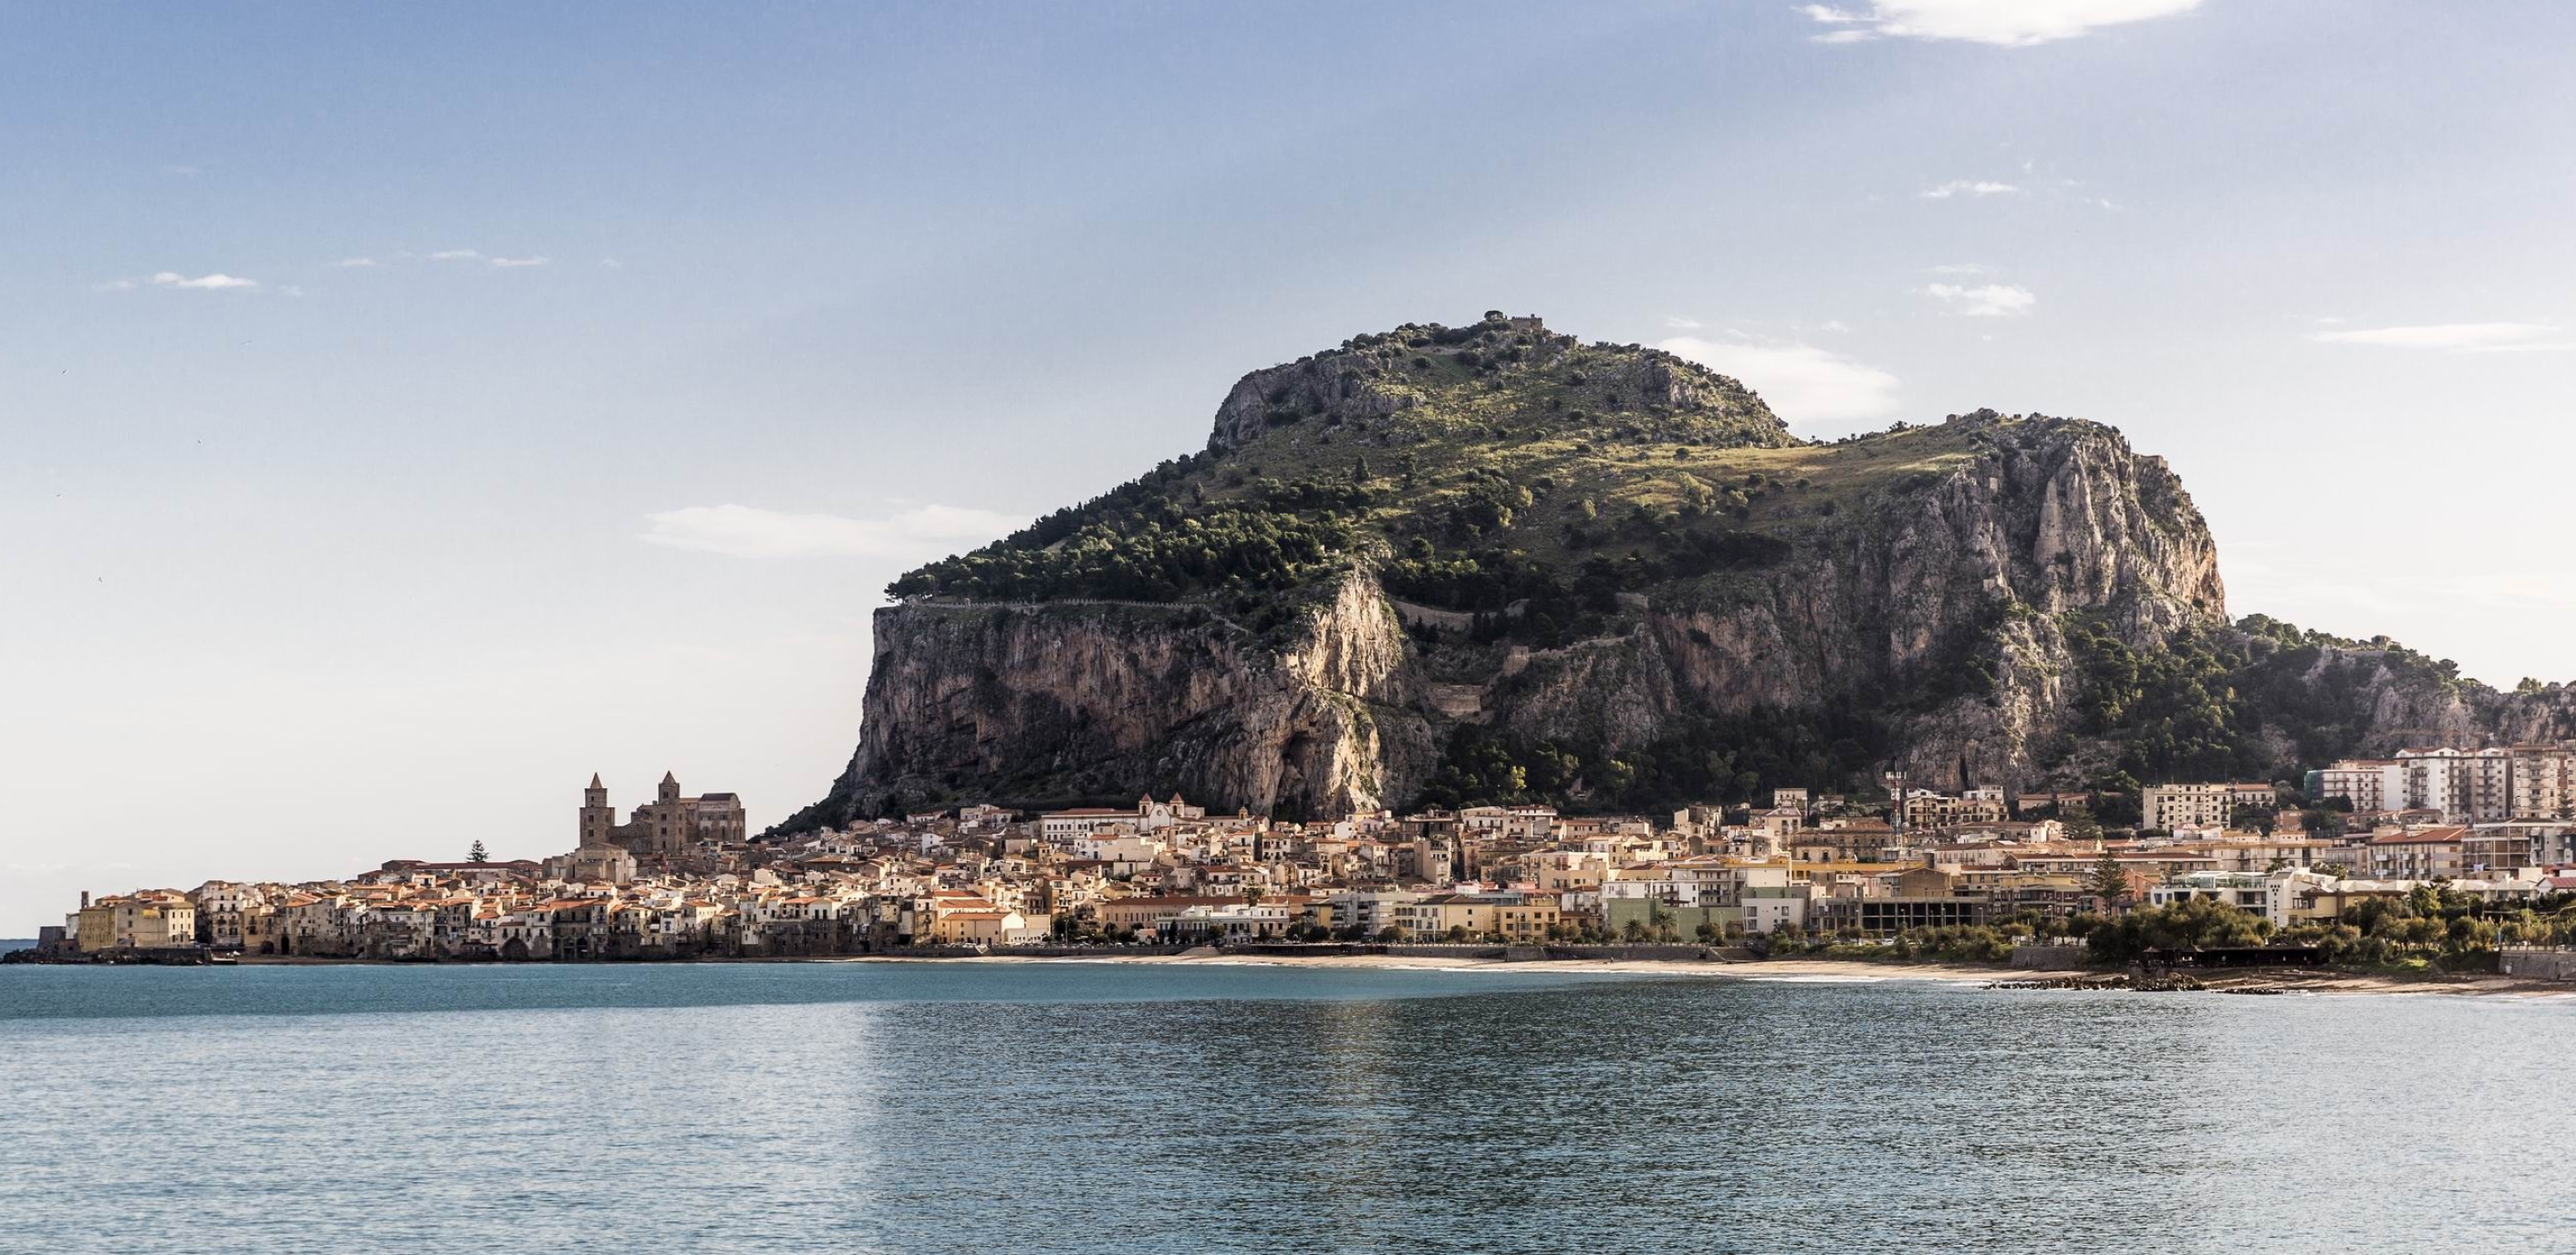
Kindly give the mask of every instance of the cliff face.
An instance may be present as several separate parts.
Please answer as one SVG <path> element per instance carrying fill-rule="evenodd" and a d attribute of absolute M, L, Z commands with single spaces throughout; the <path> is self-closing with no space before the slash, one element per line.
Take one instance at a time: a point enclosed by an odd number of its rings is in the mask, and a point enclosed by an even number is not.
<path fill-rule="evenodd" d="M 1363 808 L 1421 778 L 1436 751 L 1407 659 L 1408 641 L 1373 581 L 1355 572 L 1304 611 L 1291 642 L 1278 649 L 1232 621 L 1200 609 L 1128 603 L 1072 602 L 994 606 L 925 604 L 888 607 L 875 615 L 875 650 L 858 751 L 832 796 L 849 815 L 884 813 L 911 799 L 958 796 L 1061 802 L 1129 797 L 1150 787 L 1257 810 L 1332 816 Z"/>
<path fill-rule="evenodd" d="M 1529 321 L 1492 316 L 1465 329 L 1408 326 L 1245 377 L 1219 406 L 1207 448 L 995 545 L 905 575 L 880 613 L 857 753 L 826 799 L 785 826 L 791 829 L 963 800 L 1037 806 L 1113 802 L 1178 790 L 1207 805 L 1310 817 L 1516 792 L 1458 768 L 1484 738 L 1505 737 L 1573 774 L 1527 795 L 1603 797 L 1599 782 L 1660 771 L 1663 792 L 1630 789 L 1626 805 L 1722 784 L 1746 795 L 1740 748 L 1784 727 L 1810 744 L 1797 764 L 1773 757 L 1770 783 L 1842 785 L 1897 765 L 1923 785 L 2082 783 L 2125 763 L 2233 762 L 2252 772 L 2406 744 L 2566 735 L 2565 690 L 2497 694 L 2393 646 L 2377 650 L 2259 621 L 2229 626 L 2213 538 L 2174 473 L 2098 423 L 1984 412 L 1829 444 L 1799 442 L 1739 383 L 1651 349 L 1578 343 Z"/>
<path fill-rule="evenodd" d="M 2132 647 L 2153 648 L 2181 629 L 2222 629 L 2226 613 L 2213 542 L 2201 518 L 2161 460 L 2134 454 L 2115 431 L 2080 423 L 2004 426 L 1975 415 L 1959 424 L 1988 424 L 1972 458 L 1927 489 L 1891 498 L 1867 518 L 1810 535 L 1792 562 L 1704 606 L 1648 606 L 1624 636 L 1545 653 L 1486 690 L 1491 719 L 1538 735 L 1575 739 L 1594 733 L 1613 746 L 1648 742 L 1663 723 L 1690 710 L 1796 709 L 1830 701 L 1858 702 L 1890 713 L 1898 733 L 1893 762 L 1924 783 L 2037 779 L 2045 749 L 2073 729 L 2076 663 L 2059 623 L 2069 614 L 2095 616 Z"/>

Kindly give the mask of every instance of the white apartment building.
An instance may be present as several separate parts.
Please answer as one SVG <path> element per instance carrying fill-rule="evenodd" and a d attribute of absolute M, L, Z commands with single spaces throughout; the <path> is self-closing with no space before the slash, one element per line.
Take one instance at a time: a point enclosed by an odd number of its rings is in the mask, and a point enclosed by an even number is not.
<path fill-rule="evenodd" d="M 1350 890 L 1331 898 L 1334 924 L 1338 927 L 1357 926 L 1364 935 L 1372 937 L 1398 922 L 1397 912 L 1418 902 L 1426 895 L 1415 892 L 1395 890 L 1368 891 Z"/>
<path fill-rule="evenodd" d="M 1132 830 L 1139 820 L 1136 812 L 1109 808 L 1076 808 L 1068 810 L 1047 812 L 1040 817 L 1040 836 L 1050 842 L 1068 842 L 1075 838 L 1112 827 L 1118 827 Z"/>
<path fill-rule="evenodd" d="M 2505 819 L 2511 817 L 2511 754 L 2500 747 L 2473 751 L 2445 748 L 2399 751 L 2397 761 L 2407 772 L 2407 807 L 2438 811 L 2447 823 Z"/>
<path fill-rule="evenodd" d="M 2182 874 L 2149 888 L 2149 901 L 2159 906 L 2197 898 L 2212 899 L 2270 920 L 2278 928 L 2288 926 L 2292 883 L 2304 873 L 2286 872 L 2271 875 L 2237 872 L 2205 871 Z"/>
<path fill-rule="evenodd" d="M 2408 794 L 2406 765 L 2390 760 L 2343 760 L 2315 773 L 2316 779 L 2312 800 L 2343 799 L 2356 812 L 2390 811 L 2404 808 Z"/>

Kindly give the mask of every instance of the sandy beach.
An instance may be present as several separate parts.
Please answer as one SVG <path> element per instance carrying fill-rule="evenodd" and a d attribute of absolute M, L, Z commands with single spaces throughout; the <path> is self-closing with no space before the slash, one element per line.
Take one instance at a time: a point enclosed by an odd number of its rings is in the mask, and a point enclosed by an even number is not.
<path fill-rule="evenodd" d="M 1320 955 L 1230 954 L 1210 948 L 1177 954 L 1026 955 L 1016 954 L 913 956 L 896 953 L 836 956 L 756 956 L 675 960 L 688 963 L 1079 964 L 1322 967 L 1393 970 L 1521 970 L 1685 977 L 1725 981 L 1846 984 L 1902 981 L 1984 985 L 2111 977 L 2115 971 L 2017 969 L 2006 965 L 1931 961 L 1893 962 L 1812 957 L 1759 960 L 1677 960 L 1587 959 L 1508 961 L 1498 958 L 1442 955 Z M 2397 975 L 2309 969 L 2254 969 L 2190 974 L 2207 991 L 2422 996 L 2576 997 L 2576 983 L 2527 980 L 2488 974 Z M 245 955 L 242 966 L 407 965 L 388 960 Z"/>

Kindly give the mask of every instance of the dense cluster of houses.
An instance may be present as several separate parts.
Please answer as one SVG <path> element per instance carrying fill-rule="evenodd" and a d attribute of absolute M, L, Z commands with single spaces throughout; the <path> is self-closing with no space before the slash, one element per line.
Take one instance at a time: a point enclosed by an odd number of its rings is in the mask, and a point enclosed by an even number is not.
<path fill-rule="evenodd" d="M 2107 840 L 2090 823 L 2073 839 L 2057 814 L 2081 814 L 2082 796 L 1930 791 L 1898 785 L 1882 804 L 1782 789 L 1757 808 L 1695 807 L 1666 816 L 1567 816 L 1543 806 L 1494 806 L 1301 824 L 1211 814 L 1179 797 L 1027 816 L 974 805 L 764 843 L 722 831 L 644 855 L 586 834 L 577 850 L 542 862 L 396 862 L 341 880 L 288 884 L 221 882 L 84 900 L 45 941 L 55 955 L 136 954 L 193 947 L 244 955 L 401 959 L 580 959 L 851 954 L 937 947 L 1000 948 L 1135 942 L 1178 945 L 1308 940 L 1546 942 L 1715 940 L 1778 932 L 1882 938 L 1911 928 L 1988 923 L 2210 897 L 2289 925 L 2431 881 L 2500 901 L 2576 888 L 2576 819 L 2529 814 L 2464 821 L 2428 808 L 2356 809 L 2340 833 L 2308 833 L 2267 784 L 2156 785 L 2146 796 L 2147 825 Z"/>

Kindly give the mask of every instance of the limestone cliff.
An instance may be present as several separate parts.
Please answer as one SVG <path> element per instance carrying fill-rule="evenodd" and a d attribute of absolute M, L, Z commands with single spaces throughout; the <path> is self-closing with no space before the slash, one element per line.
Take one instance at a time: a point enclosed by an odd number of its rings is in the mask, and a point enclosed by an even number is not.
<path fill-rule="evenodd" d="M 900 800 L 973 796 L 1022 801 L 1128 800 L 1149 786 L 1223 804 L 1337 814 L 1377 804 L 1393 784 L 1419 779 L 1433 754 L 1401 627 L 1371 580 L 1355 571 L 1302 611 L 1293 636 L 1282 648 L 1204 608 L 1093 601 L 1000 605 L 926 603 L 885 608 L 876 614 L 874 662 L 865 701 L 860 749 L 834 792 L 862 813 L 880 813 Z"/>

